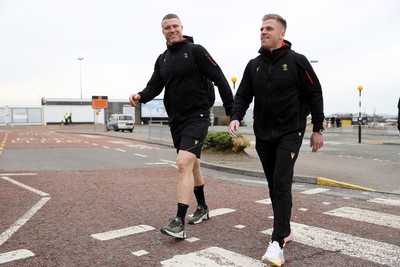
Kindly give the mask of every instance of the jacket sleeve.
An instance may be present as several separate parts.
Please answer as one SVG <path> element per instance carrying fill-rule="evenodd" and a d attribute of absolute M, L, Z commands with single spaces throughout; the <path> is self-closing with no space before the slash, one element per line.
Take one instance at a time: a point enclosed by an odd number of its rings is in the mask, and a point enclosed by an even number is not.
<path fill-rule="evenodd" d="M 199 71 L 215 84 L 218 88 L 219 94 L 222 100 L 226 115 L 230 116 L 232 110 L 233 102 L 233 95 L 231 89 L 227 80 L 220 67 L 203 46 L 196 44 L 193 48 L 193 55 L 196 61 Z"/>
<path fill-rule="evenodd" d="M 313 132 L 316 132 L 323 128 L 324 115 L 323 98 L 322 89 L 319 81 L 309 61 L 304 55 L 298 54 L 298 62 L 300 66 L 300 74 L 301 92 L 310 110 L 311 114 L 311 121 L 313 125 Z"/>
<path fill-rule="evenodd" d="M 397 127 L 400 132 L 400 98 L 399 96 L 398 109 L 398 116 Z"/>
<path fill-rule="evenodd" d="M 140 103 L 146 103 L 150 101 L 160 94 L 164 88 L 165 84 L 160 74 L 159 69 L 159 61 L 162 56 L 161 54 L 157 59 L 155 63 L 154 70 L 152 75 L 146 86 L 139 94 L 141 96 Z"/>
<path fill-rule="evenodd" d="M 242 121 L 250 104 L 253 100 L 253 96 L 254 96 L 252 88 L 253 88 L 252 82 L 252 78 L 254 74 L 252 71 L 252 63 L 254 63 L 254 59 L 249 61 L 245 68 L 244 73 L 236 94 L 232 111 L 231 117 L 231 121 L 234 120 Z"/>

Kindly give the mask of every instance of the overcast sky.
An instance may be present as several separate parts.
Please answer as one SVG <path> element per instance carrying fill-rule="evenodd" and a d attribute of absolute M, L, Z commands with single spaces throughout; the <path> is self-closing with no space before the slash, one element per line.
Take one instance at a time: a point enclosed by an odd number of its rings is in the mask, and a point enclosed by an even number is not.
<path fill-rule="evenodd" d="M 228 80 L 237 75 L 239 85 L 245 66 L 250 59 L 256 57 L 260 46 L 259 31 L 262 15 L 269 13 L 278 13 L 288 21 L 286 39 L 292 42 L 292 49 L 303 54 L 310 60 L 318 60 L 313 66 L 323 87 L 326 116 L 335 113 L 359 113 L 357 85 L 362 85 L 362 111 L 371 114 L 397 114 L 397 104 L 400 94 L 400 75 L 398 65 L 400 61 L 400 0 L 338 0 L 332 1 L 310 0 L 181 0 L 140 0 L 0 0 L 0 106 L 40 106 L 40 98 L 80 98 L 80 63 L 82 63 L 82 96 L 90 100 L 92 95 L 107 96 L 111 99 L 127 99 L 131 93 L 142 90 L 151 76 L 156 58 L 166 49 L 165 40 L 161 32 L 161 18 L 168 13 L 177 13 L 180 17 L 186 34 L 194 37 L 195 42 L 203 45 L 222 68 Z"/>

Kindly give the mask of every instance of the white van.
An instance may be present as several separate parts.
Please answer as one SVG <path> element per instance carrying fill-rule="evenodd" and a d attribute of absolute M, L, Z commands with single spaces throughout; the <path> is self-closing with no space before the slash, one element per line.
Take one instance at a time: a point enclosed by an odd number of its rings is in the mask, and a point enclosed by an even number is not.
<path fill-rule="evenodd" d="M 107 129 L 110 130 L 118 131 L 120 130 L 124 132 L 126 130 L 132 132 L 134 128 L 134 119 L 133 115 L 129 114 L 112 114 L 109 119 L 107 125 Z"/>

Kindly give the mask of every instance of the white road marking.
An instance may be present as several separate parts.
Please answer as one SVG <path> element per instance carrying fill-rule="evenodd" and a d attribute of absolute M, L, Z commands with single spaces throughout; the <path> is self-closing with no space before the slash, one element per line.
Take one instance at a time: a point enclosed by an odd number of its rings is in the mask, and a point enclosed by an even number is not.
<path fill-rule="evenodd" d="M 295 241 L 306 245 L 315 247 L 330 251 L 339 252 L 348 256 L 355 257 L 377 263 L 383 265 L 394 266 L 400 266 L 400 258 L 397 256 L 400 255 L 400 247 L 395 245 L 389 244 L 338 232 L 325 229 L 292 222 L 291 227 L 295 234 Z M 271 235 L 273 229 L 269 229 L 261 232 L 263 233 Z"/>
<path fill-rule="evenodd" d="M 366 222 L 373 224 L 400 229 L 400 216 L 372 211 L 349 207 L 342 207 L 337 209 L 336 209 L 323 213 L 325 214 L 339 217 L 353 220 L 357 221 Z"/>
<path fill-rule="evenodd" d="M 105 146 L 103 146 L 103 148 L 108 149 L 111 147 Z"/>
<path fill-rule="evenodd" d="M 133 144 L 131 145 L 126 145 L 126 146 L 134 148 L 142 149 L 146 149 L 150 150 L 154 149 L 159 150 L 160 148 L 143 145 Z"/>
<path fill-rule="evenodd" d="M 91 144 L 94 146 L 100 146 L 98 144 L 94 143 Z"/>
<path fill-rule="evenodd" d="M 321 188 L 316 188 L 308 190 L 307 190 L 300 193 L 307 194 L 316 194 L 328 191 L 331 189 Z"/>
<path fill-rule="evenodd" d="M 37 175 L 37 173 L 2 173 L 4 174 L 0 174 L 0 176 L 28 176 Z"/>
<path fill-rule="evenodd" d="M 116 144 L 125 145 L 130 144 L 130 142 L 124 141 L 106 141 L 109 143 Z"/>
<path fill-rule="evenodd" d="M 127 152 L 125 150 L 119 149 L 114 149 L 121 152 Z"/>
<path fill-rule="evenodd" d="M 397 206 L 400 206 L 400 200 L 390 199 L 378 198 L 374 198 L 367 201 L 370 202 L 377 203 L 381 204 Z"/>
<path fill-rule="evenodd" d="M 145 158 L 149 157 L 146 155 L 134 153 L 136 154 L 133 155 Z"/>
<path fill-rule="evenodd" d="M 169 163 L 176 164 L 176 163 L 177 162 L 168 160 L 162 159 L 161 159 L 161 161 Z"/>
<path fill-rule="evenodd" d="M 186 238 L 185 241 L 192 243 L 201 240 L 199 238 L 193 237 L 188 237 L 190 238 Z"/>
<path fill-rule="evenodd" d="M 242 229 L 246 227 L 247 226 L 241 225 L 235 225 L 237 226 L 233 226 L 238 229 Z"/>
<path fill-rule="evenodd" d="M 297 210 L 302 211 L 308 211 L 310 209 L 304 208 L 300 208 Z"/>
<path fill-rule="evenodd" d="M 236 210 L 228 208 L 222 208 L 218 209 L 210 210 L 209 215 L 214 217 L 216 216 L 223 215 L 228 213 L 235 212 Z"/>
<path fill-rule="evenodd" d="M 49 194 L 36 189 L 19 182 L 8 177 L 0 177 L 3 179 L 12 183 L 21 187 L 34 193 L 38 194 L 43 197 L 48 196 L 49 196 Z"/>
<path fill-rule="evenodd" d="M 36 255 L 32 252 L 28 250 L 24 249 L 19 249 L 21 250 L 17 250 L 4 253 L 0 253 L 0 264 L 2 264 L 13 261 L 30 257 L 34 256 Z"/>
<path fill-rule="evenodd" d="M 145 250 L 141 250 L 133 252 L 132 253 L 132 254 L 138 257 L 148 254 L 148 253 L 150 253 Z"/>
<path fill-rule="evenodd" d="M 236 210 L 228 208 L 221 208 L 219 209 L 210 210 L 209 212 L 209 216 L 212 217 L 213 217 L 226 214 L 228 213 L 235 212 Z M 192 217 L 193 217 L 193 214 L 187 216 Z"/>
<path fill-rule="evenodd" d="M 264 181 L 257 181 L 242 179 L 237 179 L 238 181 L 243 182 L 249 183 L 262 184 L 268 184 L 268 182 Z"/>
<path fill-rule="evenodd" d="M 90 138 L 94 139 L 103 138 L 102 136 L 98 135 L 86 135 L 82 134 L 79 136 L 87 137 L 85 138 Z"/>
<path fill-rule="evenodd" d="M 267 205 L 272 203 L 270 198 L 265 199 L 256 201 L 256 203 L 267 204 Z"/>
<path fill-rule="evenodd" d="M 224 266 L 247 267 L 250 266 L 257 267 L 261 267 L 266 266 L 258 259 L 254 259 L 247 256 L 243 255 L 227 250 L 217 247 L 209 247 L 209 248 L 194 252 L 183 255 L 176 255 L 171 259 L 165 260 L 160 262 L 162 266 L 167 267 L 176 267 L 199 266 L 215 267 Z"/>
<path fill-rule="evenodd" d="M 134 226 L 126 228 L 114 230 L 106 232 L 90 235 L 94 238 L 103 241 L 122 237 L 135 234 L 146 232 L 152 230 L 156 229 L 155 228 L 147 225 L 137 225 L 139 226 Z"/>
<path fill-rule="evenodd" d="M 5 242 L 20 228 L 42 207 L 46 204 L 46 202 L 50 200 L 50 197 L 44 197 L 38 201 L 31 209 L 20 218 L 9 228 L 4 232 L 0 234 L 0 246 Z"/>

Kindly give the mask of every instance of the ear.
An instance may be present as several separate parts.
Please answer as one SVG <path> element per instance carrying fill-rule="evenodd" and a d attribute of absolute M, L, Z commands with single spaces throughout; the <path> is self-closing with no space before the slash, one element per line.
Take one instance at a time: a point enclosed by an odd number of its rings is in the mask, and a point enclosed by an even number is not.
<path fill-rule="evenodd" d="M 280 34 L 280 39 L 283 40 L 285 36 L 285 32 L 283 30 Z"/>

